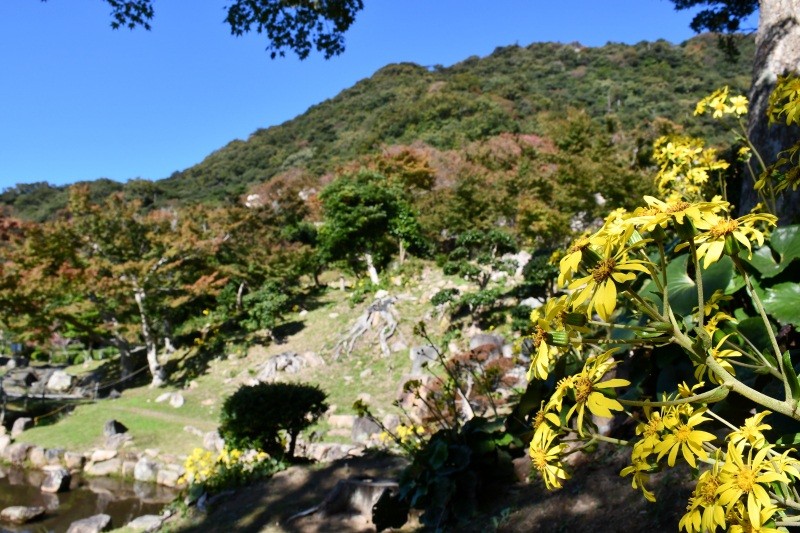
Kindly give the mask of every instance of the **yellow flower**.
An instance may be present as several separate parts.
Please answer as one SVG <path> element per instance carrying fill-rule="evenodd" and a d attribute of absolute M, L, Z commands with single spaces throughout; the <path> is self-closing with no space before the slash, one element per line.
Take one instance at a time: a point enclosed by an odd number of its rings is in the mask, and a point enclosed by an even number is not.
<path fill-rule="evenodd" d="M 611 246 L 606 249 L 605 257 L 592 267 L 587 275 L 574 281 L 569 285 L 569 289 L 577 289 L 572 301 L 573 310 L 588 301 L 586 313 L 590 318 L 595 309 L 603 320 L 608 320 L 616 308 L 617 298 L 617 285 L 632 281 L 636 278 L 635 271 L 647 273 L 649 272 L 645 265 L 645 261 L 628 259 L 628 251 L 644 245 L 646 241 L 642 240 L 631 246 L 621 244 L 613 255 Z M 627 235 L 628 238 L 635 229 L 630 225 Z M 628 241 L 626 237 L 622 242 Z"/>
<path fill-rule="evenodd" d="M 721 461 L 717 461 L 711 469 L 701 473 L 687 507 L 687 512 L 681 519 L 679 523 L 679 529 L 686 529 L 687 533 L 714 532 L 717 527 L 726 528 L 726 514 L 723 507 L 719 502 L 717 491 L 720 485 L 719 472 Z"/>
<path fill-rule="evenodd" d="M 586 406 L 593 415 L 609 418 L 614 416 L 612 411 L 623 411 L 623 407 L 617 400 L 606 395 L 612 393 L 608 389 L 630 385 L 629 381 L 617 378 L 601 382 L 601 380 L 607 372 L 614 368 L 616 362 L 610 358 L 612 352 L 608 351 L 595 357 L 590 357 L 581 372 L 573 377 L 572 388 L 574 395 L 575 403 L 567 413 L 567 421 L 577 411 L 577 425 L 579 434 L 583 436 L 583 420 Z"/>
<path fill-rule="evenodd" d="M 709 356 L 713 357 L 728 373 L 735 376 L 735 370 L 728 359 L 741 356 L 742 354 L 735 350 L 722 348 L 725 342 L 731 335 L 724 336 L 709 352 Z M 701 363 L 696 365 L 694 375 L 697 380 L 701 380 L 707 372 L 711 382 L 718 384 L 722 384 L 723 380 L 712 371 L 708 371 L 707 364 Z"/>
<path fill-rule="evenodd" d="M 591 244 L 588 237 L 584 236 L 577 239 L 572 245 L 568 251 L 567 255 L 560 259 L 559 265 L 560 272 L 558 278 L 558 282 L 559 286 L 563 286 L 571 279 L 573 274 L 578 271 L 583 255 L 584 250 L 588 248 Z"/>
<path fill-rule="evenodd" d="M 762 246 L 764 239 L 764 233 L 755 227 L 755 223 L 762 222 L 770 226 L 774 226 L 778 220 L 774 215 L 763 213 L 752 213 L 736 219 L 731 219 L 710 213 L 705 215 L 703 219 L 695 222 L 697 229 L 706 231 L 694 237 L 695 243 L 699 245 L 697 249 L 698 258 L 704 258 L 703 268 L 707 268 L 712 264 L 720 259 L 725 249 L 726 239 L 734 240 L 742 245 L 751 253 L 751 240 Z M 676 247 L 676 251 L 685 247 L 686 242 Z"/>
<path fill-rule="evenodd" d="M 530 444 L 529 451 L 532 460 L 533 466 L 541 475 L 545 484 L 548 489 L 557 489 L 562 487 L 562 481 L 569 479 L 569 475 L 565 470 L 561 460 L 561 456 L 568 446 L 565 444 L 554 444 L 557 434 L 551 430 L 536 431 Z M 539 427 L 547 428 L 546 424 Z"/>
<path fill-rule="evenodd" d="M 729 434 L 727 438 L 730 442 L 738 448 L 741 453 L 746 444 L 753 448 L 760 449 L 766 445 L 766 439 L 761 431 L 771 429 L 769 424 L 762 423 L 763 419 L 770 414 L 770 411 L 762 411 L 746 419 L 743 426 Z"/>
<path fill-rule="evenodd" d="M 734 96 L 729 99 L 731 104 L 727 111 L 735 114 L 738 116 L 746 115 L 748 111 L 748 99 L 744 96 L 740 95 L 738 96 Z"/>
<path fill-rule="evenodd" d="M 552 410 L 560 412 L 561 410 L 563 400 L 567 393 L 573 386 L 575 376 L 569 376 L 564 378 L 563 378 L 557 383 L 556 388 L 548 402 L 545 408 L 547 410 Z"/>
<path fill-rule="evenodd" d="M 751 522 L 748 514 L 744 513 L 740 508 L 737 513 L 739 523 L 732 524 L 728 531 L 731 533 L 784 533 L 787 531 L 783 528 L 779 529 L 768 525 L 772 520 L 773 515 L 780 509 L 775 506 L 761 508 L 759 515 L 759 521 L 755 523 Z"/>
<path fill-rule="evenodd" d="M 671 415 L 665 422 L 670 432 L 663 436 L 662 441 L 654 447 L 654 452 L 658 454 L 658 460 L 668 453 L 668 463 L 670 467 L 674 466 L 679 450 L 690 467 L 697 468 L 695 457 L 706 459 L 709 455 L 703 448 L 703 444 L 716 438 L 713 434 L 694 428 L 699 424 L 710 419 L 704 416 L 706 409 L 702 408 L 695 411 L 685 422 L 679 414 Z"/>
<path fill-rule="evenodd" d="M 644 497 L 651 502 L 655 502 L 656 500 L 654 493 L 646 488 L 645 483 L 648 481 L 650 473 L 654 468 L 645 461 L 634 457 L 632 460 L 632 464 L 622 469 L 620 476 L 624 477 L 630 474 L 633 474 L 631 484 L 633 489 L 641 489 Z"/>
<path fill-rule="evenodd" d="M 772 447 L 766 446 L 761 449 L 753 456 L 754 449 L 750 448 L 746 459 L 737 447 L 730 443 L 728 444 L 725 462 L 720 473 L 721 484 L 717 490 L 720 503 L 730 511 L 741 499 L 746 506 L 746 518 L 753 524 L 761 524 L 761 509 L 771 507 L 770 497 L 764 486 L 776 481 L 788 482 L 789 480 L 784 474 L 774 471 L 769 461 L 766 457 Z"/>

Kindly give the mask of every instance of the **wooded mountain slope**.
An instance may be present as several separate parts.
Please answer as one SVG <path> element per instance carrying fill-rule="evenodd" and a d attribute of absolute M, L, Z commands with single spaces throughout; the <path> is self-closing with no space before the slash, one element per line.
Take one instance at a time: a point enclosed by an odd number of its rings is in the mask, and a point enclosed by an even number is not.
<path fill-rule="evenodd" d="M 749 87 L 754 40 L 742 37 L 739 58 L 730 62 L 720 50 L 714 36 L 702 35 L 677 45 L 662 41 L 625 45 L 612 43 L 593 49 L 576 44 L 537 43 L 524 47 L 515 45 L 498 48 L 486 58 L 471 57 L 450 67 L 425 67 L 408 63 L 389 65 L 333 98 L 310 108 L 307 112 L 279 126 L 256 130 L 246 141 L 236 140 L 206 157 L 201 163 L 157 182 L 135 180 L 124 185 L 101 179 L 91 185 L 93 196 L 102 197 L 112 191 L 125 189 L 127 197 L 138 197 L 146 204 L 162 204 L 170 201 L 227 203 L 237 201 L 249 188 L 287 170 L 300 169 L 309 176 L 320 177 L 357 158 L 378 152 L 387 145 L 423 143 L 438 150 L 461 150 L 470 143 L 505 133 L 534 134 L 555 139 L 560 149 L 569 144 L 568 109 L 581 109 L 608 135 L 614 152 L 625 153 L 634 165 L 647 165 L 646 146 L 658 134 L 675 127 L 658 117 L 670 117 L 693 134 L 701 134 L 713 143 L 724 133 L 718 125 L 691 117 L 695 102 L 722 84 L 742 93 Z M 39 183 L 6 189 L 0 196 L 2 204 L 13 206 L 18 217 L 42 220 L 66 204 L 66 188 Z"/>

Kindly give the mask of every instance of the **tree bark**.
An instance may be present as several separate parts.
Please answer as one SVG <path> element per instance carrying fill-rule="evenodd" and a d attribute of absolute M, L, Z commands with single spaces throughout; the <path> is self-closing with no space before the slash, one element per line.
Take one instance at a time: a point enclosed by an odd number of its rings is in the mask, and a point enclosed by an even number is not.
<path fill-rule="evenodd" d="M 158 361 L 158 345 L 157 340 L 151 328 L 148 320 L 144 302 L 146 295 L 143 289 L 137 286 L 134 290 L 134 297 L 140 313 L 142 335 L 145 343 L 147 354 L 147 361 L 152 378 L 151 387 L 159 387 L 164 385 L 166 381 L 165 371 Z"/>
<path fill-rule="evenodd" d="M 367 269 L 370 279 L 373 284 L 378 285 L 380 281 L 377 271 L 374 265 L 372 254 L 368 253 L 364 253 L 364 258 L 367 264 Z"/>
<path fill-rule="evenodd" d="M 779 152 L 795 143 L 800 135 L 800 128 L 776 124 L 770 125 L 766 113 L 770 93 L 775 87 L 778 76 L 792 73 L 800 74 L 800 0 L 759 0 L 759 25 L 756 37 L 756 48 L 750 97 L 748 133 L 753 144 L 767 165 L 774 163 Z M 790 223 L 800 215 L 800 190 L 786 192 L 778 198 L 777 211 L 781 223 Z M 738 208 L 739 215 L 748 213 L 759 200 L 751 179 L 745 179 L 742 184 Z"/>

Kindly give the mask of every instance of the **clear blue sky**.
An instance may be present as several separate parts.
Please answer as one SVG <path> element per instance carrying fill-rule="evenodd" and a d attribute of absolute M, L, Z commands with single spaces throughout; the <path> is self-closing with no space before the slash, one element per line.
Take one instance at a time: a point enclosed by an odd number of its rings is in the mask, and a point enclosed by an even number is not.
<path fill-rule="evenodd" d="M 293 56 L 270 61 L 262 36 L 232 37 L 223 21 L 225 0 L 154 0 L 156 12 L 151 31 L 110 30 L 109 6 L 99 0 L 0 0 L 0 189 L 19 183 L 46 181 L 56 184 L 107 177 L 121 182 L 133 178 L 159 179 L 200 162 L 205 156 L 234 139 L 245 139 L 258 128 L 280 124 L 370 75 L 387 63 L 409 61 L 424 65 L 451 65 L 473 55 L 486 56 L 498 46 L 547 41 L 574 42 L 595 47 L 610 42 L 632 43 L 663 38 L 677 44 L 691 37 L 689 12 L 676 12 L 668 0 L 366 0 L 366 7 L 348 34 L 345 54 L 327 61 L 316 55 L 302 62 Z"/>

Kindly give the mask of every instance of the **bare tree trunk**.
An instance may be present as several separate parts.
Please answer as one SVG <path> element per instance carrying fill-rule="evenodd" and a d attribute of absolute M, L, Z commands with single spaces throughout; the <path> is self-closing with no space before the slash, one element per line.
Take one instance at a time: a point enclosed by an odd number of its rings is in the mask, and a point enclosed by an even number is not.
<path fill-rule="evenodd" d="M 165 372 L 158 360 L 158 344 L 149 323 L 144 305 L 144 301 L 146 296 L 145 291 L 137 286 L 134 290 L 134 297 L 140 312 L 142 337 L 144 338 L 147 354 L 147 360 L 150 371 L 152 377 L 151 386 L 155 387 L 164 386 L 166 379 Z"/>
<path fill-rule="evenodd" d="M 368 274 L 372 283 L 378 285 L 380 282 L 377 271 L 374 265 L 372 254 L 368 253 L 364 253 L 364 258 L 367 264 L 367 268 Z"/>
<path fill-rule="evenodd" d="M 132 375 L 134 371 L 132 364 L 131 352 L 129 343 L 124 339 L 115 335 L 111 338 L 110 343 L 119 351 L 120 357 L 120 362 L 121 378 L 125 379 Z"/>
<path fill-rule="evenodd" d="M 767 165 L 774 163 L 780 150 L 790 147 L 800 136 L 800 128 L 776 124 L 770 125 L 766 113 L 770 93 L 775 87 L 778 76 L 791 73 L 800 74 L 800 0 L 759 0 L 759 25 L 756 38 L 756 50 L 750 94 L 750 107 L 748 133 L 755 147 Z M 788 191 L 778 200 L 777 213 L 782 223 L 789 223 L 800 214 L 800 190 L 792 192 Z M 745 179 L 742 184 L 741 193 L 738 209 L 738 215 L 746 214 L 759 201 L 751 179 Z"/>

